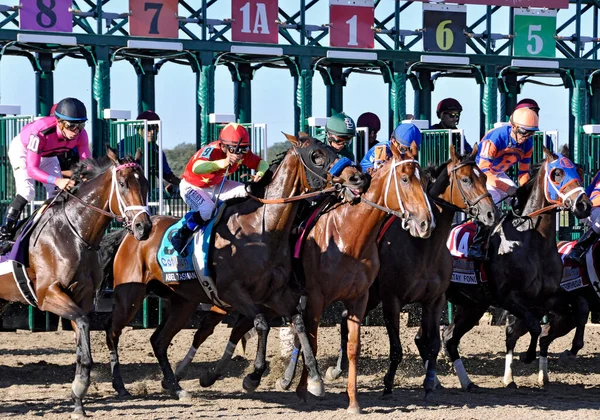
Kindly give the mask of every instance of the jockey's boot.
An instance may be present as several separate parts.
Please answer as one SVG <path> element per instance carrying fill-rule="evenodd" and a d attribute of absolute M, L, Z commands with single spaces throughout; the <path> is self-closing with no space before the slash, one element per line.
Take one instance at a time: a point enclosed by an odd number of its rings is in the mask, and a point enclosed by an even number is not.
<path fill-rule="evenodd" d="M 486 248 L 488 240 L 490 228 L 480 223 L 476 222 L 477 228 L 472 244 L 469 249 L 466 257 L 473 260 L 484 261 L 488 260 L 487 252 Z"/>
<path fill-rule="evenodd" d="M 27 200 L 21 196 L 17 195 L 10 205 L 7 212 L 5 223 L 0 229 L 0 240 L 4 241 L 9 240 L 13 240 L 17 225 L 22 211 L 27 204 Z"/>
<path fill-rule="evenodd" d="M 585 257 L 588 250 L 600 237 L 594 230 L 590 228 L 580 237 L 569 253 L 565 257 L 566 261 L 567 260 L 573 261 L 581 265 L 585 265 Z"/>
<path fill-rule="evenodd" d="M 184 223 L 180 229 L 172 236 L 171 241 L 174 249 L 180 254 L 185 257 L 187 253 L 185 249 L 187 246 L 188 242 L 192 236 L 195 230 L 193 230 L 189 227 L 187 223 Z"/>

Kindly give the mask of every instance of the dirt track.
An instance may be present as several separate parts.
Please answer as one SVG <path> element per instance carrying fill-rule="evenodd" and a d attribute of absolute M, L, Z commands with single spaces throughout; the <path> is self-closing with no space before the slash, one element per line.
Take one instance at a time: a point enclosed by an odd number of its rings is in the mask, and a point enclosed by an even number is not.
<path fill-rule="evenodd" d="M 405 357 L 396 379 L 397 388 L 390 398 L 381 398 L 382 381 L 387 365 L 387 339 L 383 327 L 364 327 L 362 331 L 363 348 L 359 371 L 360 402 L 366 418 L 441 419 L 491 419 L 496 420 L 537 419 L 600 419 L 600 370 L 598 354 L 600 350 L 600 327 L 594 326 L 587 329 L 585 346 L 576 362 L 565 369 L 556 364 L 556 356 L 569 345 L 570 335 L 552 346 L 549 365 L 552 384 L 545 389 L 537 387 L 537 366 L 515 362 L 515 376 L 519 389 L 504 389 L 501 379 L 504 367 L 504 329 L 499 327 L 480 326 L 465 337 L 462 348 L 466 368 L 474 382 L 485 388 L 478 393 L 463 393 L 447 359 L 441 358 L 439 376 L 444 388 L 425 401 L 421 390 L 422 370 L 412 338 L 416 328 L 405 328 L 402 336 Z M 253 394 L 246 394 L 241 387 L 241 377 L 252 368 L 249 361 L 237 355 L 226 378 L 210 389 L 201 389 L 197 380 L 199 370 L 211 366 L 220 356 L 229 332 L 226 326 L 220 326 L 215 334 L 198 353 L 195 364 L 181 385 L 194 396 L 189 401 L 177 401 L 160 391 L 160 373 L 149 342 L 150 330 L 132 330 L 125 333 L 120 345 L 124 379 L 135 398 L 122 401 L 116 398 L 111 386 L 109 364 L 103 333 L 92 332 L 92 346 L 94 358 L 93 382 L 86 403 L 87 413 L 93 418 L 161 419 L 212 418 L 228 419 L 247 418 L 263 420 L 282 418 L 293 420 L 342 418 L 347 416 L 344 380 L 326 384 L 327 395 L 320 399 L 312 398 L 306 403 L 299 401 L 293 392 L 283 393 L 275 391 L 274 382 L 281 375 L 283 363 L 279 356 L 278 335 L 275 329 L 272 334 L 269 349 L 271 366 L 260 388 Z M 73 407 L 68 399 L 74 372 L 73 332 L 27 333 L 0 333 L 0 418 L 28 418 L 67 419 Z M 338 344 L 338 328 L 322 328 L 320 336 L 319 356 L 321 371 L 333 362 Z M 170 350 L 171 362 L 178 362 L 187 350 L 194 331 L 186 330 L 177 336 Z M 523 339 L 516 349 L 523 350 L 526 344 Z M 249 349 L 247 357 L 252 359 L 254 351 Z M 250 349 L 256 347 L 254 338 L 250 343 Z"/>

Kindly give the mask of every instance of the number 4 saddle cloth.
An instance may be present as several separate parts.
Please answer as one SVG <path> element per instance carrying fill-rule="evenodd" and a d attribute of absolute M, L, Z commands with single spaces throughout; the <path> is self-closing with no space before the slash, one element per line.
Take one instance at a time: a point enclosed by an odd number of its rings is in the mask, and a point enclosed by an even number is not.
<path fill-rule="evenodd" d="M 447 240 L 447 246 L 453 258 L 453 269 L 452 282 L 457 283 L 470 285 L 487 284 L 487 276 L 483 264 L 469 259 L 466 256 L 475 236 L 476 226 L 475 222 L 468 222 L 456 226 L 452 229 Z"/>

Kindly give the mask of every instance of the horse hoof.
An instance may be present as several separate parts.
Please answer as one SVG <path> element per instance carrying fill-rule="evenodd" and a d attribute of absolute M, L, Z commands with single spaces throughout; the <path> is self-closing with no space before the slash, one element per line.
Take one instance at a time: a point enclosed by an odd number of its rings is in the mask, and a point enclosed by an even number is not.
<path fill-rule="evenodd" d="M 515 382 L 513 381 L 510 382 L 510 383 L 506 385 L 506 389 L 517 389 L 517 386 Z"/>
<path fill-rule="evenodd" d="M 392 394 L 393 392 L 391 388 L 384 387 L 384 392 L 383 390 L 382 398 L 388 398 L 393 395 Z"/>
<path fill-rule="evenodd" d="M 559 366 L 563 367 L 567 367 L 569 365 L 575 360 L 576 356 L 569 351 L 570 350 L 565 350 L 564 352 L 559 355 L 558 362 Z"/>
<path fill-rule="evenodd" d="M 322 397 L 325 393 L 324 384 L 320 377 L 315 378 L 317 379 L 309 379 L 308 381 L 308 385 L 307 389 L 309 393 L 317 397 Z"/>
<path fill-rule="evenodd" d="M 439 382 L 437 382 L 435 386 L 435 390 L 442 390 L 446 388 Z"/>
<path fill-rule="evenodd" d="M 73 420 L 75 420 L 85 418 L 87 417 L 86 413 L 83 410 L 79 409 L 75 409 L 73 413 L 71 413 L 70 418 Z"/>
<path fill-rule="evenodd" d="M 178 400 L 183 401 L 192 399 L 191 398 L 191 394 L 188 392 L 182 389 L 175 392 L 175 393 L 178 399 Z"/>
<path fill-rule="evenodd" d="M 361 409 L 359 406 L 349 406 L 347 410 L 348 414 L 355 415 L 357 415 L 362 414 Z"/>
<path fill-rule="evenodd" d="M 118 391 L 118 398 L 123 400 L 130 399 L 132 398 L 132 394 L 124 388 Z"/>
<path fill-rule="evenodd" d="M 431 379 L 432 380 L 425 380 L 423 384 L 424 389 L 426 394 L 430 393 L 431 392 L 436 389 L 436 387 L 435 380 Z"/>
<path fill-rule="evenodd" d="M 289 390 L 291 383 L 291 381 L 289 381 L 283 378 L 282 378 L 277 381 L 276 382 L 275 386 L 277 391 L 280 392 L 284 392 Z"/>
<path fill-rule="evenodd" d="M 247 375 L 244 379 L 242 384 L 243 388 L 246 392 L 251 393 L 255 391 L 260 384 L 260 380 L 254 380 L 249 376 L 251 375 Z"/>
<path fill-rule="evenodd" d="M 480 387 L 472 382 L 470 382 L 467 387 L 466 390 L 468 392 L 473 392 L 475 393 L 480 391 L 481 389 Z"/>
<path fill-rule="evenodd" d="M 336 367 L 329 367 L 326 372 L 325 379 L 328 381 L 333 381 L 338 380 L 342 373 L 341 369 L 337 369 Z"/>
<path fill-rule="evenodd" d="M 200 376 L 199 380 L 200 386 L 205 388 L 211 386 L 216 382 L 217 378 L 214 374 L 213 376 L 209 371 L 204 370 L 200 372 Z"/>

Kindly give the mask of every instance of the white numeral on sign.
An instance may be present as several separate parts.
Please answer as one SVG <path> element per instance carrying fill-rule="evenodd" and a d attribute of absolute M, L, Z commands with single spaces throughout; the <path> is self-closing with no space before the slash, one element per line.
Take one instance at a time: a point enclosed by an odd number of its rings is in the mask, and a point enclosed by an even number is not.
<path fill-rule="evenodd" d="M 527 50 L 529 54 L 536 55 L 542 51 L 543 47 L 543 42 L 542 38 L 538 35 L 533 33 L 542 31 L 542 25 L 529 25 L 528 41 L 533 41 L 533 44 L 527 44 Z"/>
<path fill-rule="evenodd" d="M 240 10 L 243 16 L 243 20 L 241 32 L 244 33 L 255 33 L 270 34 L 268 21 L 267 18 L 266 3 L 256 3 L 256 16 L 253 29 L 250 29 L 250 11 L 251 5 L 248 1 Z"/>
<path fill-rule="evenodd" d="M 352 46 L 358 46 L 357 33 L 357 27 L 358 17 L 359 16 L 355 15 L 347 21 L 346 22 L 349 26 L 349 40 L 347 45 Z"/>

